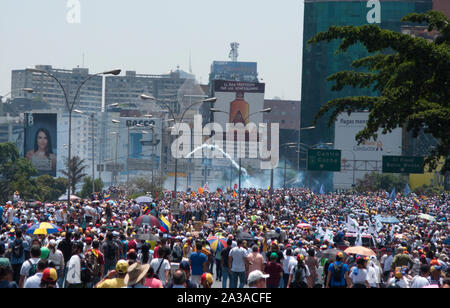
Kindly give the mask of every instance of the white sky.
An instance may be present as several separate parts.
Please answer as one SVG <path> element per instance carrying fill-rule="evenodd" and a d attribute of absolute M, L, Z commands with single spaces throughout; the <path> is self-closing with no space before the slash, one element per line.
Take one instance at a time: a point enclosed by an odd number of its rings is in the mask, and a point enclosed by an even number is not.
<path fill-rule="evenodd" d="M 211 0 L 78 0 L 81 5 L 81 24 L 71 24 L 67 22 L 68 0 L 0 0 L 0 35 L 2 43 L 0 47 L 0 96 L 10 91 L 11 69 L 22 69 L 39 64 L 48 64 L 58 68 L 72 69 L 78 65 L 82 66 L 83 52 L 85 56 L 85 66 L 93 73 L 111 69 L 134 70 L 138 73 L 157 74 L 166 73 L 179 65 L 185 71 L 189 71 L 189 52 L 191 52 L 193 72 L 202 83 L 207 83 L 211 64 L 213 60 L 227 61 L 231 42 L 240 42 L 239 61 L 257 61 L 259 74 L 266 84 L 266 98 L 278 97 L 299 100 L 301 92 L 301 59 L 303 20 L 303 0 L 229 0 L 225 1 Z"/>

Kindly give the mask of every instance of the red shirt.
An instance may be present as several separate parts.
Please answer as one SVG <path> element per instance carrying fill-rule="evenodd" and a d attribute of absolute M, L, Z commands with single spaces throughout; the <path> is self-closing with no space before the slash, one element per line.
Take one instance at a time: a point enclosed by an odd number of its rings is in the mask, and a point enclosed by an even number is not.
<path fill-rule="evenodd" d="M 281 278 L 280 273 L 282 273 L 282 267 L 279 263 L 273 262 L 269 262 L 269 263 L 265 265 L 265 272 L 271 276 L 267 279 L 267 285 L 270 286 L 277 286 L 280 284 L 280 280 Z"/>

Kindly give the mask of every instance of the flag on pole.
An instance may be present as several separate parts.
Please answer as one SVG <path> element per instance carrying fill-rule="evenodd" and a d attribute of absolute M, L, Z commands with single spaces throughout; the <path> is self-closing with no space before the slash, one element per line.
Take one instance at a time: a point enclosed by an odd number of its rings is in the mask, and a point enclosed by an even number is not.
<path fill-rule="evenodd" d="M 329 241 L 327 242 L 334 243 L 334 235 L 332 231 L 327 229 L 324 236 L 324 241 L 327 240 Z"/>
<path fill-rule="evenodd" d="M 419 208 L 420 203 L 418 199 L 417 201 L 417 198 L 414 198 L 413 200 L 413 204 L 415 209 L 418 210 Z"/>
<path fill-rule="evenodd" d="M 376 228 L 376 231 L 379 232 L 383 229 L 383 225 L 380 220 L 377 219 L 375 224 Z"/>
<path fill-rule="evenodd" d="M 171 224 L 162 214 L 159 219 L 160 227 L 160 231 L 165 233 L 169 232 L 171 227 Z"/>
<path fill-rule="evenodd" d="M 409 183 L 407 183 L 404 190 L 405 195 L 408 196 L 411 192 L 410 188 L 408 184 Z"/>
<path fill-rule="evenodd" d="M 397 199 L 396 198 L 396 192 L 395 187 L 394 187 L 390 195 L 390 199 L 393 200 Z"/>
<path fill-rule="evenodd" d="M 353 219 L 349 216 L 347 218 L 347 227 L 349 232 L 359 232 L 359 225 L 357 221 Z"/>
<path fill-rule="evenodd" d="M 320 189 L 319 194 L 323 195 L 324 193 L 324 187 L 322 183 Z"/>

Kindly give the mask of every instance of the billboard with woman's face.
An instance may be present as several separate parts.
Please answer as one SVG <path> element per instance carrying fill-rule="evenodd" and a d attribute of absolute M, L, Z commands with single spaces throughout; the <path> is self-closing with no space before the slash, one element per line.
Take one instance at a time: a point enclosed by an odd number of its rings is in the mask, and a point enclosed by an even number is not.
<path fill-rule="evenodd" d="M 25 138 L 24 149 L 25 157 L 30 160 L 33 166 L 38 171 L 38 175 L 48 174 L 54 177 L 56 176 L 57 148 L 57 114 L 42 114 L 34 113 L 34 114 L 25 114 Z"/>

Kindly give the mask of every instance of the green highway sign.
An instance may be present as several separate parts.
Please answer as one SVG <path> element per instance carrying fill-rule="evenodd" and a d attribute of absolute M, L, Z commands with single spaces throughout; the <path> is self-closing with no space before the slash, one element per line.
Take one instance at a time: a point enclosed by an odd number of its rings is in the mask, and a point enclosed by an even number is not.
<path fill-rule="evenodd" d="M 311 171 L 324 171 L 341 172 L 341 150 L 325 150 L 309 149 L 308 152 L 307 168 Z"/>
<path fill-rule="evenodd" d="M 424 174 L 424 169 L 423 165 L 424 163 L 424 157 L 419 157 L 397 156 L 383 156 L 382 169 L 382 173 L 403 173 Z"/>

